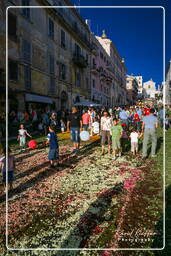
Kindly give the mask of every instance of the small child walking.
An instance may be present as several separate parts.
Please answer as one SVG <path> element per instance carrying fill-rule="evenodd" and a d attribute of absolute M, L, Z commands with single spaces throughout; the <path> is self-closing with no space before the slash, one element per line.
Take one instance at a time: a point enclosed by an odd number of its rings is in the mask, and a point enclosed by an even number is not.
<path fill-rule="evenodd" d="M 127 150 L 127 145 L 129 144 L 129 140 L 128 131 L 129 133 L 127 126 L 124 124 L 122 124 L 123 132 L 122 130 L 121 141 L 122 152 L 126 152 Z"/>
<path fill-rule="evenodd" d="M 113 119 L 113 124 L 111 128 L 112 142 L 113 155 L 112 160 L 116 160 L 116 155 L 119 154 L 117 155 L 121 156 L 121 145 L 120 141 L 123 129 L 120 123 L 119 124 L 117 119 Z"/>
<path fill-rule="evenodd" d="M 131 144 L 131 152 L 134 154 L 132 155 L 136 155 L 138 151 L 138 139 L 142 136 L 137 132 L 136 128 L 133 128 L 131 134 L 130 132 Z"/>
<path fill-rule="evenodd" d="M 33 137 L 28 133 L 26 129 L 25 130 L 23 123 L 22 125 L 21 123 L 20 128 L 18 131 L 18 139 L 20 146 L 21 150 L 24 150 L 26 146 L 26 136 L 30 137 L 31 138 Z"/>
<path fill-rule="evenodd" d="M 62 118 L 60 122 L 61 126 L 61 132 L 64 133 L 65 131 L 65 123 L 63 119 Z"/>
<path fill-rule="evenodd" d="M 6 175 L 8 171 L 8 183 L 9 189 L 13 189 L 14 172 L 15 168 L 15 158 L 12 154 L 11 156 L 11 151 L 9 147 L 8 152 L 8 169 L 7 171 L 6 164 L 6 150 L 4 147 L 3 150 L 4 158 L 3 156 L 0 160 L 0 168 L 2 171 L 3 180 L 4 188 L 5 190 L 6 179 Z"/>
<path fill-rule="evenodd" d="M 57 137 L 55 131 L 56 128 L 55 125 L 51 125 L 49 128 L 49 132 L 47 136 L 47 139 L 46 144 L 49 144 L 50 150 L 49 148 L 48 159 L 50 162 L 50 167 L 53 168 L 57 166 L 59 163 L 59 149 Z M 55 161 L 56 163 L 57 165 L 55 165 Z"/>

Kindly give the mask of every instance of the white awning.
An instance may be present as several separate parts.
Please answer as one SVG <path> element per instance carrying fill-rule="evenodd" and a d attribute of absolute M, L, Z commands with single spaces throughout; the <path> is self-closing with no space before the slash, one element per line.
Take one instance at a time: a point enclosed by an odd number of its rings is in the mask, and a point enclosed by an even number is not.
<path fill-rule="evenodd" d="M 48 97 L 42 96 L 31 94 L 26 94 L 25 97 L 25 101 L 30 102 L 37 102 L 44 103 L 53 104 L 55 100 L 55 99 Z"/>

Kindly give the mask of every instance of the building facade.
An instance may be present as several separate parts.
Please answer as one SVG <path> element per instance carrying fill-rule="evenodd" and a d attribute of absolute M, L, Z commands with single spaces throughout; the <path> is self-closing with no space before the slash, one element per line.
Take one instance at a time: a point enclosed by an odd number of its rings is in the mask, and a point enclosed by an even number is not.
<path fill-rule="evenodd" d="M 143 99 L 143 77 L 141 76 L 135 76 L 136 79 L 138 83 L 138 99 L 141 99 L 139 100 Z"/>
<path fill-rule="evenodd" d="M 126 86 L 128 94 L 128 97 L 129 105 L 133 105 L 137 102 L 138 98 L 138 93 L 139 83 L 135 76 L 131 75 L 127 75 L 126 80 Z"/>
<path fill-rule="evenodd" d="M 92 51 L 91 68 L 91 98 L 93 102 L 98 103 L 104 106 L 108 107 L 112 105 L 111 98 L 111 87 L 113 78 L 110 70 L 108 70 L 108 64 L 110 61 L 110 57 L 102 46 L 93 34 L 91 36 Z"/>
<path fill-rule="evenodd" d="M 104 29 L 101 37 L 97 36 L 96 37 L 96 38 L 105 50 L 110 57 L 110 61 L 107 64 L 107 68 L 111 73 L 113 80 L 112 78 L 111 93 L 111 105 L 113 106 L 117 106 L 126 105 L 127 103 L 127 99 L 126 80 L 126 74 L 127 70 L 125 65 L 124 63 L 124 59 L 120 57 L 120 56 L 116 48 L 111 40 L 107 38 L 107 34 L 106 36 Z"/>
<path fill-rule="evenodd" d="M 155 99 L 156 91 L 156 83 L 151 79 L 148 81 L 143 83 L 143 97 L 146 99 Z"/>
<path fill-rule="evenodd" d="M 5 111 L 5 78 L 6 72 L 5 61 L 6 45 L 5 47 L 6 31 L 6 22 L 5 11 L 8 6 L 12 6 L 8 10 L 8 96 L 9 110 L 15 110 L 22 111 L 36 108 L 43 109 L 47 108 L 56 109 L 68 109 L 76 103 L 87 100 L 91 100 L 104 106 L 109 107 L 119 106 L 127 104 L 126 76 L 126 69 L 123 58 L 121 58 L 116 48 L 110 39 L 108 39 L 104 30 L 101 37 L 95 36 L 91 33 L 90 28 L 83 19 L 75 8 L 60 8 L 61 6 L 72 6 L 70 0 L 14 0 L 8 1 L 2 0 L 0 3 L 1 10 L 0 15 L 0 83 L 1 94 L 0 103 Z M 13 6 L 59 6 L 54 8 L 13 8 Z"/>
<path fill-rule="evenodd" d="M 91 52 L 90 39 L 90 30 L 75 8 L 9 8 L 8 13 L 8 72 L 9 104 L 9 108 L 14 109 L 23 110 L 27 108 L 52 106 L 50 108 L 69 108 L 73 104 L 83 99 L 90 99 L 90 64 L 89 66 Z M 68 1 L 32 0 L 28 1 L 24 0 L 16 0 L 14 1 L 7 1 L 1 2 L 1 7 L 5 10 L 7 6 L 16 5 L 28 6 L 51 5 L 60 6 L 72 4 Z M 1 80 L 0 84 L 4 89 L 5 85 L 3 79 L 5 72 L 5 60 L 5 15 L 5 11 L 1 13 L 0 20 L 1 26 L 0 30 L 1 42 L 1 62 L 0 64 Z"/>

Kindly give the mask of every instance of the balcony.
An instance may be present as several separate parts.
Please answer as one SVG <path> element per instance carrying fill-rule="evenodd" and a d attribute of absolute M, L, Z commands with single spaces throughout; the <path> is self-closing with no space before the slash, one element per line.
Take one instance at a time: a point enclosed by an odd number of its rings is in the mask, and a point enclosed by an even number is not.
<path fill-rule="evenodd" d="M 112 82 L 112 77 L 108 76 L 106 79 L 107 84 L 111 84 Z"/>
<path fill-rule="evenodd" d="M 110 65 L 108 65 L 107 68 L 107 70 L 113 73 L 114 75 L 115 73 L 114 68 Z"/>
<path fill-rule="evenodd" d="M 89 39 L 78 27 L 74 21 L 71 21 L 71 16 L 66 13 L 65 9 L 59 8 L 54 8 L 54 10 L 60 19 L 62 23 L 64 23 L 70 30 L 70 31 L 74 32 L 76 36 L 78 36 L 81 41 L 89 48 L 91 48 L 91 45 Z"/>
<path fill-rule="evenodd" d="M 83 55 L 79 54 L 74 54 L 73 59 L 72 59 L 75 65 L 76 65 L 81 68 L 86 68 L 88 65 L 87 61 Z"/>

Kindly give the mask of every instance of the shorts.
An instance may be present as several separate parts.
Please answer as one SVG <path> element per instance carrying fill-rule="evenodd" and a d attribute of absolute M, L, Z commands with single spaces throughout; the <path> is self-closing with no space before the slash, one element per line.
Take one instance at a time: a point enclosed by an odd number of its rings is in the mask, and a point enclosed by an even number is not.
<path fill-rule="evenodd" d="M 56 149 L 57 148 L 53 149 L 50 149 L 48 155 L 48 160 L 55 160 L 59 158 L 59 155 L 58 148 Z"/>
<path fill-rule="evenodd" d="M 112 148 L 113 150 L 117 150 L 121 149 L 120 137 L 119 139 L 119 137 L 117 138 L 112 138 Z"/>
<path fill-rule="evenodd" d="M 106 141 L 107 138 L 108 144 L 109 146 L 111 143 L 111 138 L 110 131 L 101 131 L 101 141 L 102 145 L 105 145 Z"/>
<path fill-rule="evenodd" d="M 86 132 L 88 130 L 89 126 L 89 124 L 83 124 L 83 128 Z"/>
<path fill-rule="evenodd" d="M 72 142 L 76 143 L 80 143 L 80 128 L 74 127 L 72 127 L 70 131 L 71 133 L 71 138 Z"/>
<path fill-rule="evenodd" d="M 21 136 L 20 139 L 20 147 L 25 147 L 26 145 L 26 137 Z"/>
<path fill-rule="evenodd" d="M 138 152 L 138 142 L 131 142 L 131 152 L 136 152 L 134 151 Z"/>
<path fill-rule="evenodd" d="M 61 132 L 64 132 L 65 130 L 65 128 L 63 127 L 61 127 Z"/>
<path fill-rule="evenodd" d="M 8 182 L 13 182 L 14 180 L 14 171 L 9 171 L 8 174 Z M 2 179 L 3 183 L 6 183 L 6 172 L 3 172 L 3 181 Z"/>

